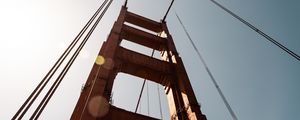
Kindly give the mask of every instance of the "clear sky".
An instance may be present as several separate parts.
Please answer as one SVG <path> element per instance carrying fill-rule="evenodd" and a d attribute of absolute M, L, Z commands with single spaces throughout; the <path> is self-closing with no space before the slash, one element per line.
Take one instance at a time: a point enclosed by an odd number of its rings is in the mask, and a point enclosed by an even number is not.
<path fill-rule="evenodd" d="M 183 60 L 198 100 L 202 107 L 202 111 L 209 120 L 231 120 L 230 115 L 200 61 L 175 17 L 174 12 L 176 10 L 199 49 L 237 116 L 241 120 L 299 120 L 300 102 L 300 62 L 293 58 L 271 43 L 207 0 L 194 0 L 182 1 L 176 0 L 167 19 L 167 23 L 176 45 L 178 51 Z M 103 0 L 0 0 L 0 53 L 1 57 L 0 62 L 0 120 L 10 119 L 62 53 L 65 48 L 75 37 L 80 30 L 100 5 Z M 240 16 L 277 40 L 298 54 L 300 54 L 300 25 L 298 21 L 300 21 L 300 2 L 296 0 L 216 0 Z M 105 16 L 77 59 L 54 96 L 41 116 L 41 119 L 49 120 L 58 119 L 69 119 L 79 96 L 81 87 L 88 75 L 103 41 L 105 40 L 115 20 L 124 1 L 115 0 Z M 121 74 L 116 79 L 113 97 L 115 105 L 133 112 L 138 97 L 138 93 L 143 79 Z M 128 0 L 129 11 L 160 21 L 165 13 L 170 1 L 164 0 Z M 158 104 L 156 84 L 149 83 L 150 110 L 149 115 L 160 119 Z M 123 46 L 139 50 L 145 54 L 151 54 L 151 50 L 124 42 Z M 148 111 L 145 91 L 142 98 L 141 113 L 147 115 Z M 169 119 L 165 97 L 162 95 L 164 119 Z M 124 94 L 132 96 L 128 98 Z"/>

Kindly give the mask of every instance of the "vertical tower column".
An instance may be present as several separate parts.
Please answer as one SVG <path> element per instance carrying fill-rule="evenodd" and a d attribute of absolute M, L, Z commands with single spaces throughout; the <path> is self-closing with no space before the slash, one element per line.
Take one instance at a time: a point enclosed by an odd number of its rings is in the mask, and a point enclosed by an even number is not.
<path fill-rule="evenodd" d="M 191 120 L 206 120 L 206 116 L 202 114 L 188 77 L 185 70 L 183 63 L 176 50 L 172 37 L 168 31 L 166 23 L 160 23 L 138 15 L 127 11 L 127 7 L 122 7 L 120 14 L 111 31 L 107 39 L 103 44 L 100 50 L 99 55 L 82 90 L 81 94 L 71 117 L 72 120 L 99 120 L 97 119 L 106 120 L 132 120 L 136 119 L 141 120 L 155 120 L 156 118 L 133 113 L 109 104 L 114 80 L 117 74 L 121 72 L 146 79 L 157 83 L 165 87 L 165 91 L 168 99 L 169 108 L 171 116 L 171 119 L 182 120 L 190 119 Z M 161 52 L 162 59 L 151 58 L 151 57 L 125 48 L 120 46 L 122 40 L 130 41 Z M 152 33 L 146 32 L 145 29 L 154 32 Z"/>
<path fill-rule="evenodd" d="M 180 56 L 179 56 L 177 51 L 172 37 L 168 30 L 167 25 L 164 21 L 162 24 L 162 28 L 163 30 L 160 35 L 161 36 L 166 38 L 168 42 L 167 43 L 167 50 L 161 52 L 162 59 L 169 62 L 173 63 L 172 65 L 174 74 L 174 78 L 175 79 L 170 82 L 175 82 L 175 87 L 170 85 L 171 86 L 166 86 L 166 92 L 169 104 L 171 117 L 173 119 L 178 119 L 178 118 L 180 114 L 184 117 L 188 117 L 183 119 L 197 120 L 195 119 L 202 120 L 206 120 L 206 116 L 202 114 L 201 109 L 200 111 L 200 106 L 197 101 L 196 97 L 193 90 L 187 74 Z M 174 92 L 170 93 L 169 91 L 176 91 L 178 95 L 179 99 L 177 104 L 179 104 L 180 108 L 174 109 L 174 105 L 172 105 L 173 101 L 175 100 L 174 96 L 176 96 Z M 183 116 L 186 114 L 188 116 Z"/>

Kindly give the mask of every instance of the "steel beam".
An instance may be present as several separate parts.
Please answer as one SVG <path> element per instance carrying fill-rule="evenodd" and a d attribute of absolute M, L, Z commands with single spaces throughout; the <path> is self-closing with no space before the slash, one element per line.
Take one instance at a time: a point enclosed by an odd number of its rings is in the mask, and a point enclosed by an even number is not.
<path fill-rule="evenodd" d="M 125 22 L 131 23 L 133 24 L 141 27 L 152 31 L 157 32 L 157 33 L 162 31 L 162 29 L 160 28 L 162 28 L 160 23 L 150 19 L 144 17 L 133 13 L 128 11 L 126 13 Z"/>
<path fill-rule="evenodd" d="M 122 30 L 123 30 L 121 34 L 122 39 L 128 40 L 129 41 L 134 42 L 147 47 L 157 50 L 161 50 L 160 51 L 167 49 L 166 48 L 165 44 L 166 46 L 167 40 L 164 38 L 160 37 L 156 35 L 151 34 L 135 28 L 124 24 Z"/>

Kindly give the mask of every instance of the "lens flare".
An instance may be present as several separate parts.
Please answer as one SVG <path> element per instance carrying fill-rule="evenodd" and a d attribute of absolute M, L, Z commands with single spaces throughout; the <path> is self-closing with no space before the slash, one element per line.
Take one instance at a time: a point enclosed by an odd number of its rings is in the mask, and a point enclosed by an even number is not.
<path fill-rule="evenodd" d="M 109 111 L 109 108 L 110 106 L 107 100 L 105 100 L 107 99 L 101 96 L 96 96 L 94 97 L 89 101 L 88 106 L 88 110 L 91 115 L 96 118 L 98 117 L 102 117 L 106 115 Z"/>
<path fill-rule="evenodd" d="M 97 65 L 101 65 L 105 63 L 105 58 L 103 57 L 104 56 L 98 55 L 95 62 Z"/>

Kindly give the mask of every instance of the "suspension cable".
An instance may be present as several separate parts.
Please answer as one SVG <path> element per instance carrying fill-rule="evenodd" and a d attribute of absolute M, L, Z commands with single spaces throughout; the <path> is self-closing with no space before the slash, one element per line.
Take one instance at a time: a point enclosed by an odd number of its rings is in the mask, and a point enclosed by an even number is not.
<path fill-rule="evenodd" d="M 143 85 L 142 85 L 141 91 L 140 91 L 139 98 L 138 98 L 138 101 L 136 106 L 135 113 L 136 113 L 140 103 L 141 98 L 144 88 L 147 79 L 145 78 L 143 82 Z M 153 48 L 152 53 L 151 53 L 151 59 L 153 56 L 154 55 L 154 51 L 155 51 Z M 149 109 L 149 107 L 148 108 Z M 149 104 L 149 103 L 148 104 Z M 148 105 L 149 106 L 149 105 Z M 148 110 L 149 111 L 149 110 Z M 148 114 L 149 114 L 149 113 Z"/>
<path fill-rule="evenodd" d="M 139 108 L 137 109 L 139 109 L 139 113 L 141 113 L 142 108 L 141 104 L 139 104 Z"/>
<path fill-rule="evenodd" d="M 158 98 L 159 102 L 160 114 L 161 119 L 163 120 L 162 110 L 161 101 L 160 93 L 159 90 L 160 92 L 159 86 L 160 85 L 156 84 L 157 86 Z"/>
<path fill-rule="evenodd" d="M 149 117 L 150 113 L 150 109 L 149 102 L 149 83 L 150 82 L 146 81 L 146 85 L 147 89 L 146 88 L 147 94 L 147 109 L 148 111 L 147 112 Z"/>
<path fill-rule="evenodd" d="M 16 119 L 19 116 L 19 120 L 20 119 L 22 119 L 22 118 L 31 106 L 41 92 L 47 84 L 57 70 L 68 55 L 72 50 L 84 33 L 88 28 L 94 20 L 95 18 L 101 10 L 102 9 L 104 4 L 102 4 L 99 8 L 94 14 L 92 17 L 87 23 L 84 27 L 75 38 L 64 52 L 59 58 L 56 62 L 44 77 L 42 80 L 30 95 L 18 110 L 15 115 L 14 115 L 12 119 Z M 23 110 L 26 105 L 26 107 L 24 111 Z M 21 113 L 19 112 L 22 112 L 20 116 L 19 115 Z"/>
<path fill-rule="evenodd" d="M 124 6 L 127 7 L 128 0 L 125 0 Z"/>
<path fill-rule="evenodd" d="M 164 16 L 162 21 L 165 22 L 165 20 L 174 2 L 174 0 L 172 0 L 170 5 L 169 6 L 167 11 L 165 15 L 166 16 Z"/>
<path fill-rule="evenodd" d="M 144 79 L 141 90 L 139 96 L 138 101 L 136 106 L 135 113 L 137 112 L 138 107 L 140 103 L 140 101 L 142 94 L 146 81 L 146 79 Z"/>
<path fill-rule="evenodd" d="M 99 16 L 94 24 L 82 42 L 75 52 L 72 57 L 68 62 L 66 66 L 65 66 L 63 70 L 60 74 L 58 78 L 57 78 L 55 82 L 51 87 L 40 103 L 38 107 L 34 112 L 30 119 L 37 119 L 40 115 L 51 98 L 60 84 L 63 79 L 71 66 L 77 57 L 87 41 L 91 35 L 102 18 L 111 4 L 113 0 L 110 0 L 110 1 L 103 11 L 102 12 L 100 16 Z"/>
<path fill-rule="evenodd" d="M 295 58 L 299 61 L 300 61 L 300 56 L 295 53 L 294 52 L 290 50 L 286 47 L 268 35 L 251 24 L 231 11 L 220 4 L 214 0 L 209 0 L 219 7 L 231 15 L 235 18 L 238 19 L 238 20 L 246 25 L 259 34 L 265 38 L 269 41 L 271 42 L 283 50 L 287 53 L 291 55 L 291 56 Z"/>
<path fill-rule="evenodd" d="M 96 75 L 93 80 L 92 82 L 92 86 L 91 87 L 88 95 L 85 99 L 85 100 L 89 100 L 90 97 L 94 88 L 96 80 L 97 80 L 99 74 L 100 68 L 100 66 L 98 66 L 97 70 Z M 89 102 L 85 102 L 84 106 L 82 111 L 85 111 L 86 107 L 88 103 Z M 81 113 L 80 118 L 79 120 L 81 120 L 83 115 L 83 113 Z"/>
<path fill-rule="evenodd" d="M 235 114 L 225 97 L 223 93 L 219 87 L 219 85 L 217 83 L 210 70 L 208 67 L 208 66 L 204 60 L 204 59 L 197 48 L 190 36 L 186 29 L 181 20 L 175 11 L 175 14 L 177 18 L 185 32 L 189 40 L 197 54 L 201 61 L 205 67 L 206 70 L 215 86 L 218 92 L 227 108 L 231 115 L 233 119 L 234 120 L 238 120 Z"/>

